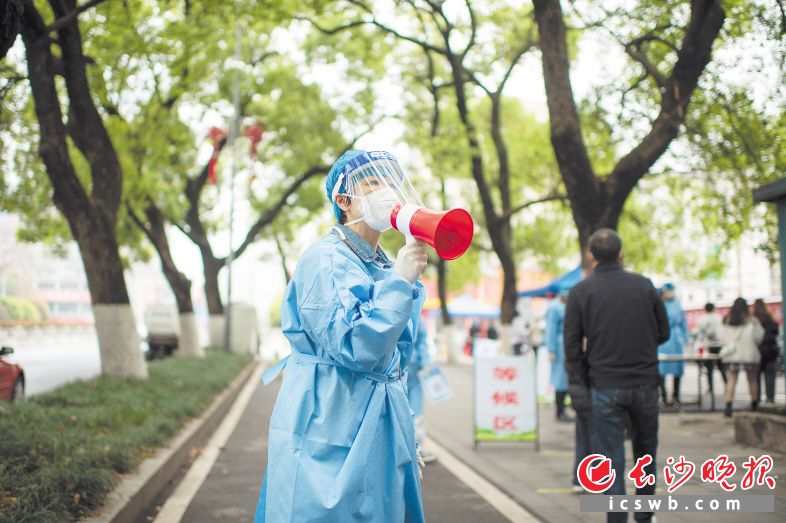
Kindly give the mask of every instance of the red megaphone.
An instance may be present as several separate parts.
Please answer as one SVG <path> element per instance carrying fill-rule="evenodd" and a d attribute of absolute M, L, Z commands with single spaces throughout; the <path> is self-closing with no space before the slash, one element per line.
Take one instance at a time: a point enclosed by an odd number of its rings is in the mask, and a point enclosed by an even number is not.
<path fill-rule="evenodd" d="M 446 260 L 453 260 L 464 254 L 470 245 L 474 234 L 474 224 L 470 215 L 466 210 L 459 208 L 443 211 L 437 211 L 411 204 L 396 206 L 391 213 L 391 223 L 394 228 L 406 235 L 426 243 L 434 248 L 439 256 Z"/>

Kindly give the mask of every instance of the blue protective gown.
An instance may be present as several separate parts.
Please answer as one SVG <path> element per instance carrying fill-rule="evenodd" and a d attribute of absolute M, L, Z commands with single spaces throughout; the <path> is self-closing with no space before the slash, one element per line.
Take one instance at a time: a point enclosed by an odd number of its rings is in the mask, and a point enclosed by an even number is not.
<path fill-rule="evenodd" d="M 664 301 L 669 322 L 670 330 L 670 338 L 658 347 L 658 354 L 683 354 L 683 348 L 689 337 L 685 315 L 679 302 L 675 299 Z M 684 362 L 680 361 L 674 362 L 659 362 L 659 371 L 662 376 L 669 375 L 682 376 L 684 372 Z"/>
<path fill-rule="evenodd" d="M 422 416 L 424 413 L 424 396 L 423 387 L 418 372 L 430 364 L 430 357 L 428 352 L 427 333 L 423 325 L 420 325 L 418 329 L 413 352 L 408 365 L 408 377 L 407 382 L 409 403 L 415 416 Z"/>
<path fill-rule="evenodd" d="M 546 313 L 546 326 L 544 336 L 545 343 L 550 354 L 554 355 L 554 359 L 551 363 L 551 383 L 555 391 L 563 392 L 568 390 L 568 381 L 565 366 L 565 360 L 563 330 L 565 314 L 565 305 L 560 299 L 553 299 L 548 305 Z"/>
<path fill-rule="evenodd" d="M 282 301 L 282 328 L 291 345 L 293 353 L 282 366 L 287 367 L 270 422 L 267 469 L 254 522 L 424 522 L 413 420 L 401 376 L 411 354 L 425 293 L 419 281 L 414 285 L 393 272 L 385 254 L 383 264 L 365 241 L 344 226 L 335 228 L 347 234 L 349 242 L 332 233 L 309 247 L 300 260 Z M 278 371 L 265 375 L 269 381 Z"/>

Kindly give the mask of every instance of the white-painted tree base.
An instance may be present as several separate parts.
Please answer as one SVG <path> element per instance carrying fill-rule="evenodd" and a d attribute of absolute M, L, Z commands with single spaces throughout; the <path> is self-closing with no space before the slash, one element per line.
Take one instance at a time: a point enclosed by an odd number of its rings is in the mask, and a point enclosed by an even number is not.
<path fill-rule="evenodd" d="M 95 321 L 95 326 L 100 352 L 102 374 L 107 375 L 127 377 L 135 377 L 145 379 L 149 376 L 141 347 L 135 319 L 130 304 L 94 304 L 92 308 Z"/>
<path fill-rule="evenodd" d="M 178 348 L 175 354 L 180 357 L 204 357 L 204 350 L 199 341 L 196 318 L 193 312 L 189 313 L 180 313 L 179 317 L 180 333 L 178 343 Z"/>
<path fill-rule="evenodd" d="M 211 314 L 209 318 L 209 344 L 211 347 L 220 349 L 224 347 L 225 337 L 225 317 L 223 314 L 219 315 L 213 315 Z"/>
<path fill-rule="evenodd" d="M 509 356 L 513 355 L 513 350 L 511 342 L 510 344 L 511 336 L 512 332 L 510 324 L 500 324 L 499 327 L 500 355 Z"/>
<path fill-rule="evenodd" d="M 439 319 L 438 328 L 438 338 L 440 341 L 440 346 L 445 347 L 447 360 L 450 363 L 455 363 L 459 361 L 463 350 L 463 346 L 462 342 L 464 339 L 460 334 L 458 325 L 454 324 L 450 325 L 445 325 Z"/>

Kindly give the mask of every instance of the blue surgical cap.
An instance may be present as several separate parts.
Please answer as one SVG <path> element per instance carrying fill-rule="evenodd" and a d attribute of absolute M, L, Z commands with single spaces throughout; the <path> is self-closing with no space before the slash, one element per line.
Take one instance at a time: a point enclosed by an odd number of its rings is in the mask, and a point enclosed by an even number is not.
<path fill-rule="evenodd" d="M 662 287 L 662 290 L 673 290 L 675 289 L 675 285 L 674 284 L 670 282 L 666 282 Z"/>
<path fill-rule="evenodd" d="M 333 190 L 341 172 L 347 163 L 354 158 L 366 152 L 362 150 L 348 150 L 337 159 L 332 166 L 327 176 L 325 185 L 326 189 L 326 196 L 333 206 L 333 210 L 337 220 L 340 220 L 340 209 L 332 197 Z M 339 193 L 342 193 L 342 187 L 339 187 Z"/>

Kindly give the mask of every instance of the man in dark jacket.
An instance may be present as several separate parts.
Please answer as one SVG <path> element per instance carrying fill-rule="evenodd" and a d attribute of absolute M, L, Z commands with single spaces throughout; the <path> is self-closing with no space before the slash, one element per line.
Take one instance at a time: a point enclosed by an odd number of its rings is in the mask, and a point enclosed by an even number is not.
<path fill-rule="evenodd" d="M 593 274 L 575 286 L 571 291 L 567 302 L 564 329 L 566 364 L 570 375 L 590 388 L 592 415 L 592 450 L 611 459 L 616 478 L 606 495 L 621 495 L 625 494 L 625 476 L 624 433 L 629 419 L 634 459 L 650 454 L 654 461 L 644 469 L 646 473 L 655 475 L 658 432 L 658 345 L 669 338 L 669 324 L 664 305 L 650 280 L 622 269 L 622 241 L 612 229 L 599 229 L 589 238 L 589 247 L 596 264 Z M 608 522 L 627 521 L 627 513 L 608 513 Z M 652 495 L 655 491 L 655 484 L 638 489 L 636 495 Z M 636 521 L 650 521 L 653 513 L 636 513 Z"/>

